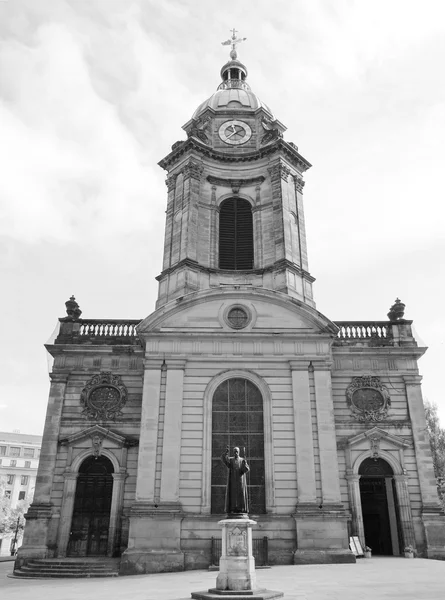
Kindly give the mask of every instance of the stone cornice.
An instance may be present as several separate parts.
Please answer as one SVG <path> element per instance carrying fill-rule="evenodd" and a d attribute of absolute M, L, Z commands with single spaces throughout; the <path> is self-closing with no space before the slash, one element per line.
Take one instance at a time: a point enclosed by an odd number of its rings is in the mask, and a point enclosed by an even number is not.
<path fill-rule="evenodd" d="M 264 176 L 255 177 L 255 178 L 242 179 L 238 178 L 237 179 L 227 178 L 221 178 L 208 175 L 206 180 L 213 185 L 218 185 L 223 187 L 236 188 L 246 187 L 247 186 L 260 185 L 264 182 L 265 178 Z"/>
<path fill-rule="evenodd" d="M 213 149 L 196 139 L 191 137 L 174 145 L 174 149 L 164 158 L 158 163 L 161 168 L 167 170 L 180 160 L 186 153 L 194 150 L 203 156 L 213 159 L 221 163 L 235 163 L 252 162 L 274 154 L 280 151 L 285 155 L 288 162 L 293 166 L 303 172 L 309 169 L 312 165 L 292 146 L 281 138 L 277 139 L 275 142 L 248 153 L 239 153 L 232 149 L 226 152 Z"/>
<path fill-rule="evenodd" d="M 263 268 L 254 269 L 242 271 L 230 271 L 214 268 L 206 267 L 190 259 L 184 259 L 175 265 L 164 270 L 155 279 L 159 281 L 165 276 L 183 267 L 187 267 L 209 273 L 216 273 L 220 272 L 225 273 L 232 273 L 251 275 L 256 275 L 288 269 L 300 276 L 302 276 L 311 283 L 316 280 L 307 271 L 302 270 L 296 265 L 286 259 L 283 259 L 268 266 Z"/>

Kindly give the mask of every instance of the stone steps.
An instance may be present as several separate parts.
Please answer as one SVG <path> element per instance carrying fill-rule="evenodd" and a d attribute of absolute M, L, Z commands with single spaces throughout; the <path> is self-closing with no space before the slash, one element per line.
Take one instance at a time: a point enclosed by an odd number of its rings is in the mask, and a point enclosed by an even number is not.
<path fill-rule="evenodd" d="M 90 560 L 80 559 L 81 560 L 71 559 L 35 559 L 31 560 L 20 568 L 14 571 L 13 576 L 23 578 L 79 578 L 102 577 L 118 577 L 120 559 L 111 559 L 107 558 L 99 559 L 95 558 Z"/>

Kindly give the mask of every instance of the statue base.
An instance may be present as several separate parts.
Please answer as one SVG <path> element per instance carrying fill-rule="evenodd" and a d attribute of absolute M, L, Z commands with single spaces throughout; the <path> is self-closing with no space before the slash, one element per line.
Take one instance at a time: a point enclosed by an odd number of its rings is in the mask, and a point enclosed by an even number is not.
<path fill-rule="evenodd" d="M 196 600 L 214 600 L 229 597 L 233 600 L 249 599 L 254 600 L 269 600 L 282 597 L 284 593 L 263 589 L 257 589 L 256 583 L 255 560 L 253 556 L 252 533 L 252 527 L 257 524 L 245 514 L 230 515 L 218 523 L 222 528 L 222 552 L 220 560 L 219 571 L 216 581 L 216 587 L 202 592 L 192 592 L 191 597 Z"/>

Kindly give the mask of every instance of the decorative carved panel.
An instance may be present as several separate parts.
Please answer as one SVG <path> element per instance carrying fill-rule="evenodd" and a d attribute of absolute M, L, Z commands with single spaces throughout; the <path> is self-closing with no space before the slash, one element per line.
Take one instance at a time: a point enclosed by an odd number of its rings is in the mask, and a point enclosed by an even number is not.
<path fill-rule="evenodd" d="M 237 526 L 229 530 L 228 535 L 228 541 L 227 554 L 230 556 L 247 556 L 247 531 Z"/>
<path fill-rule="evenodd" d="M 382 385 L 379 377 L 373 376 L 359 376 L 353 378 L 352 382 L 348 387 L 346 391 L 346 397 L 353 416 L 360 422 L 378 422 L 383 420 L 387 417 L 388 409 L 390 406 L 390 396 L 386 387 Z"/>
<path fill-rule="evenodd" d="M 86 385 L 81 394 L 81 402 L 84 408 L 82 414 L 89 419 L 102 420 L 115 419 L 123 414 L 121 409 L 125 404 L 127 400 L 127 388 L 123 383 L 119 375 L 114 375 L 110 372 L 103 372 L 94 376 Z"/>

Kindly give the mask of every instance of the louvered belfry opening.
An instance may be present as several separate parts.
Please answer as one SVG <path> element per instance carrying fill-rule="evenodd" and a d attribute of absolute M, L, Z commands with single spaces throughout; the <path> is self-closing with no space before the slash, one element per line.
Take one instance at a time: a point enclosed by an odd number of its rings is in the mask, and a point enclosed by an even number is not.
<path fill-rule="evenodd" d="M 219 240 L 219 268 L 230 270 L 249 270 L 253 268 L 254 261 L 253 240 L 253 225 L 251 204 L 248 201 L 243 199 L 231 198 L 224 201 L 220 207 Z"/>

